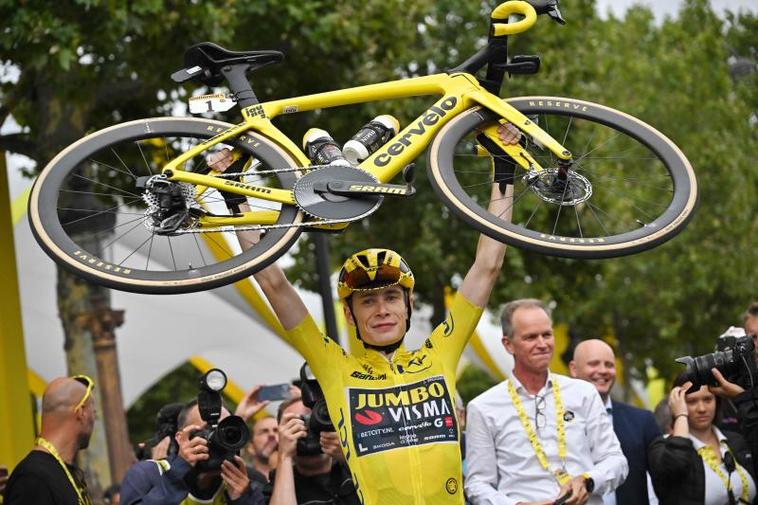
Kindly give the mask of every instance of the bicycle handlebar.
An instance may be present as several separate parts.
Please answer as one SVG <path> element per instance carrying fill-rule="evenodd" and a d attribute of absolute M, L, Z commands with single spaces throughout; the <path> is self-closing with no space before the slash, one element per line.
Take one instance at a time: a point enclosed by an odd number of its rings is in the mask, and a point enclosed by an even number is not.
<path fill-rule="evenodd" d="M 512 35 L 523 32 L 531 28 L 536 21 L 537 17 L 536 10 L 530 4 L 525 1 L 519 0 L 511 0 L 500 4 L 493 10 L 491 15 L 492 27 L 492 35 L 498 37 Z M 505 23 L 512 14 L 519 14 L 524 16 L 524 19 L 514 23 Z"/>

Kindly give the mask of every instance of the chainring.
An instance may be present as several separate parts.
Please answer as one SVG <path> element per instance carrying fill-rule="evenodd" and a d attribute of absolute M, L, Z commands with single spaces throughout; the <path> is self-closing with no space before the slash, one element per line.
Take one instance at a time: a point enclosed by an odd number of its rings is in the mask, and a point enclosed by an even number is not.
<path fill-rule="evenodd" d="M 377 184 L 377 179 L 367 172 L 358 168 L 338 165 L 325 165 L 307 173 L 297 180 L 293 188 L 294 197 L 297 206 L 310 216 L 320 219 L 353 221 L 369 215 L 375 211 L 381 204 L 384 196 L 378 195 L 368 195 L 357 197 L 351 197 L 325 192 L 317 192 L 313 187 L 322 187 L 331 181 L 340 181 L 348 183 Z"/>

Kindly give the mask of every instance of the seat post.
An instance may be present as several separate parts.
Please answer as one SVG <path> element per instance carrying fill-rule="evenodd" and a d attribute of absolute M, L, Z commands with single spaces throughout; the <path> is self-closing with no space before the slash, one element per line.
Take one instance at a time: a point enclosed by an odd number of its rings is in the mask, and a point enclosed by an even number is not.
<path fill-rule="evenodd" d="M 241 108 L 248 107 L 248 106 L 258 104 L 259 102 L 245 74 L 251 66 L 248 64 L 238 64 L 236 65 L 226 65 L 221 68 L 221 72 L 229 84 L 231 90 L 236 100 Z"/>

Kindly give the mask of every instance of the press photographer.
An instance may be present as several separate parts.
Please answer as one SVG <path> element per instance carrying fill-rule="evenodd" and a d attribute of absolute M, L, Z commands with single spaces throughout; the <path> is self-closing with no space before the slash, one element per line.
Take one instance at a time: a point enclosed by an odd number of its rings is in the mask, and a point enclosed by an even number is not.
<path fill-rule="evenodd" d="M 719 338 L 716 352 L 695 358 L 687 357 L 676 359 L 688 367 L 677 378 L 668 400 L 672 418 L 671 436 L 654 441 L 649 450 L 650 473 L 661 505 L 681 505 L 698 504 L 711 505 L 752 503 L 756 496 L 755 463 L 758 452 L 758 402 L 755 398 L 755 371 L 753 342 L 742 330 L 732 327 Z M 714 423 L 723 399 L 731 399 L 739 410 L 741 420 L 740 433 L 720 430 Z"/>
<path fill-rule="evenodd" d="M 322 391 L 317 381 L 307 374 L 307 369 L 305 364 L 301 369 L 301 383 L 302 397 L 288 399 L 280 405 L 278 413 L 279 429 L 279 463 L 276 470 L 272 472 L 271 481 L 264 490 L 266 502 L 272 505 L 289 505 L 309 503 L 344 505 L 358 505 L 360 501 L 345 463 L 338 436 L 330 422 Z"/>
<path fill-rule="evenodd" d="M 707 354 L 693 358 L 689 356 L 677 358 L 676 361 L 685 365 L 684 379 L 693 383 L 692 391 L 698 390 L 701 385 L 718 386 L 717 382 L 710 370 L 716 367 L 728 381 L 738 385 L 747 392 L 742 398 L 752 398 L 752 393 L 758 385 L 758 367 L 755 360 L 755 341 L 747 335 L 744 329 L 732 326 L 717 339 L 716 352 Z M 739 425 L 743 415 L 736 399 L 725 398 L 719 412 L 718 426 L 722 429 L 733 431 L 740 431 Z"/>
<path fill-rule="evenodd" d="M 178 416 L 175 438 L 177 449 L 176 455 L 167 459 L 142 461 L 133 466 L 127 473 L 122 484 L 122 502 L 126 505 L 136 504 L 151 505 L 186 505 L 199 504 L 260 505 L 264 502 L 260 483 L 251 483 L 244 462 L 239 456 L 239 452 L 249 440 L 250 434 L 244 419 L 230 413 L 222 404 L 221 393 L 226 385 L 226 376 L 221 370 L 211 369 L 201 379 L 198 397 L 184 406 Z"/>

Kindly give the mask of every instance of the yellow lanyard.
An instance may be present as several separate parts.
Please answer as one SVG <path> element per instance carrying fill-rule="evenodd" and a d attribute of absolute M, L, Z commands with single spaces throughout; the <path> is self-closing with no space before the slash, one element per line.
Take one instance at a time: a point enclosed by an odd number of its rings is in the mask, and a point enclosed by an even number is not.
<path fill-rule="evenodd" d="M 731 483 L 727 476 L 721 470 L 719 461 L 712 447 L 707 445 L 698 449 L 697 452 L 703 460 L 714 472 L 721 480 L 725 488 L 728 492 L 731 491 Z M 749 486 L 745 470 L 739 465 L 735 458 L 735 467 L 742 484 L 742 490 L 740 500 L 740 502 L 747 504 L 749 497 Z"/>
<path fill-rule="evenodd" d="M 567 453 L 566 448 L 566 434 L 564 422 L 564 411 L 559 390 L 558 381 L 554 379 L 550 379 L 552 384 L 552 389 L 555 406 L 558 444 L 558 455 L 561 462 L 562 468 L 551 472 L 556 478 L 561 486 L 572 479 L 565 469 L 565 462 Z M 523 405 L 519 397 L 511 380 L 508 380 L 508 391 L 513 404 L 523 427 L 526 432 L 535 453 L 541 465 L 545 470 L 550 471 L 546 455 L 536 434 L 530 422 Z"/>
<path fill-rule="evenodd" d="M 36 440 L 36 444 L 44 448 L 53 456 L 63 469 L 67 477 L 74 489 L 78 498 L 77 502 L 78 504 L 89 505 L 90 501 L 86 491 L 83 496 L 82 492 L 69 471 L 67 466 L 58 453 L 55 447 L 48 441 L 41 437 Z"/>

